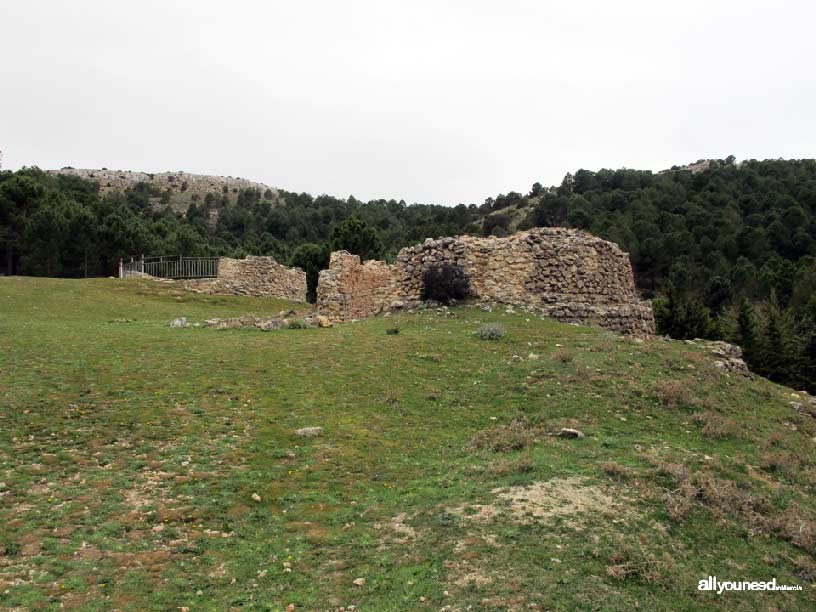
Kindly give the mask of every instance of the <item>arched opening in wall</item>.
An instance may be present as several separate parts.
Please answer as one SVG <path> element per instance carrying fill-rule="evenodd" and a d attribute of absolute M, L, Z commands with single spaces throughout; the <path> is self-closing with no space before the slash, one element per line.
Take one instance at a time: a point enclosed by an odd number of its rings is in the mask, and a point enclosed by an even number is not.
<path fill-rule="evenodd" d="M 429 266 L 423 273 L 422 278 L 423 289 L 422 294 L 422 300 L 432 300 L 444 304 L 448 304 L 455 300 L 460 300 L 470 296 L 470 280 L 461 266 L 449 261 Z"/>

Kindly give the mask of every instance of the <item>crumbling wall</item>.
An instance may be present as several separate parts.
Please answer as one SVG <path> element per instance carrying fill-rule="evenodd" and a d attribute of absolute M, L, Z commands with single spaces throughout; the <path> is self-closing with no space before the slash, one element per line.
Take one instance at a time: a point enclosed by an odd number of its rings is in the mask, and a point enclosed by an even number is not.
<path fill-rule="evenodd" d="M 377 313 L 388 307 L 395 291 L 396 267 L 380 261 L 371 260 L 361 264 L 359 256 L 350 254 L 346 251 L 332 252 L 329 268 L 320 272 L 317 290 L 317 299 L 318 311 L 333 321 L 342 321 L 363 318 Z"/>
<path fill-rule="evenodd" d="M 654 321 L 650 303 L 638 297 L 628 256 L 615 245 L 581 231 L 562 228 L 537 228 L 504 238 L 464 236 L 432 240 L 401 250 L 392 266 L 379 262 L 360 263 L 359 259 L 344 252 L 333 254 L 329 269 L 321 272 L 318 288 L 317 309 L 333 320 L 340 321 L 368 316 L 390 308 L 394 301 L 410 306 L 420 302 L 422 293 L 422 275 L 430 266 L 445 262 L 460 266 L 470 280 L 472 295 L 483 300 L 529 307 L 560 321 L 597 325 L 627 333 L 654 334 Z"/>
<path fill-rule="evenodd" d="M 306 273 L 298 268 L 290 268 L 277 263 L 273 257 L 263 256 L 249 256 L 244 259 L 219 258 L 218 278 L 179 281 L 185 288 L 193 292 L 220 295 L 242 295 L 285 299 L 297 301 L 306 301 Z"/>

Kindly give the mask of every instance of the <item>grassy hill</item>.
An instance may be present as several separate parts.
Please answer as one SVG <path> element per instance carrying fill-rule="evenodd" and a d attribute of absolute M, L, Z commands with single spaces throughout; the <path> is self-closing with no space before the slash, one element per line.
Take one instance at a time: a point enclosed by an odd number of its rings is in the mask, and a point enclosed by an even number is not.
<path fill-rule="evenodd" d="M 338 610 L 410 610 L 741 609 L 810 610 L 815 606 L 816 408 L 807 396 L 763 380 L 723 374 L 706 348 L 682 342 L 632 341 L 602 330 L 558 324 L 523 313 L 487 312 L 473 306 L 377 318 L 327 329 L 293 329 L 271 332 L 170 327 L 167 322 L 182 315 L 193 321 L 243 314 L 275 314 L 292 304 L 267 300 L 192 295 L 149 281 L 6 278 L 0 285 L 0 609 L 163 610 Z M 697 583 L 711 574 L 722 580 L 770 580 L 803 586 L 801 592 L 698 593 Z M 472 332 L 488 322 L 502 325 L 507 334 L 498 341 L 479 340 Z M 302 438 L 295 430 L 322 426 L 322 435 Z M 562 427 L 580 430 L 584 438 L 559 437 Z"/>

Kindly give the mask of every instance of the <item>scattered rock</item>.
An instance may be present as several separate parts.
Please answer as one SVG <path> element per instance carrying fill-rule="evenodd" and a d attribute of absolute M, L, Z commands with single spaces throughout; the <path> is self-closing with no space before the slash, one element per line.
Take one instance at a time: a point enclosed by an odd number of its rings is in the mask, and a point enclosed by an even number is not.
<path fill-rule="evenodd" d="M 170 327 L 175 328 L 184 328 L 189 327 L 189 323 L 186 317 L 182 317 L 174 319 L 169 323 Z"/>
<path fill-rule="evenodd" d="M 579 430 L 571 428 L 561 428 L 557 435 L 559 437 L 571 439 L 580 439 L 585 437 L 585 434 Z"/>
<path fill-rule="evenodd" d="M 253 493 L 251 496 L 252 500 L 256 502 L 260 502 L 261 501 L 261 497 L 256 493 Z"/>
<path fill-rule="evenodd" d="M 363 587 L 364 586 L 366 581 L 365 578 L 358 578 L 353 581 L 354 585 L 358 587 Z"/>
<path fill-rule="evenodd" d="M 689 344 L 700 346 L 710 351 L 710 353 L 719 358 L 714 361 L 714 366 L 726 373 L 735 373 L 750 378 L 754 378 L 743 358 L 743 354 L 742 349 L 738 346 L 721 341 L 713 341 L 698 339 L 685 341 Z"/>
<path fill-rule="evenodd" d="M 403 309 L 405 305 L 404 301 L 400 300 L 393 300 L 390 305 L 391 310 L 398 310 Z"/>
<path fill-rule="evenodd" d="M 274 318 L 276 319 L 270 319 L 265 321 L 261 321 L 255 324 L 256 327 L 264 331 L 268 331 L 281 329 L 286 323 L 284 319 Z"/>
<path fill-rule="evenodd" d="M 284 328 L 286 324 L 286 319 L 278 318 L 265 319 L 253 316 L 238 317 L 222 319 L 216 318 L 205 320 L 204 327 L 213 328 L 218 330 L 252 328 L 259 329 L 263 331 L 267 331 L 278 330 Z"/>
<path fill-rule="evenodd" d="M 324 431 L 323 427 L 315 426 L 311 427 L 307 427 L 296 430 L 296 435 L 304 437 L 316 437 L 322 435 L 323 431 Z"/>
<path fill-rule="evenodd" d="M 317 318 L 317 322 L 319 327 L 322 328 L 328 328 L 332 326 L 332 324 L 329 319 L 329 318 L 323 315 L 319 315 Z"/>

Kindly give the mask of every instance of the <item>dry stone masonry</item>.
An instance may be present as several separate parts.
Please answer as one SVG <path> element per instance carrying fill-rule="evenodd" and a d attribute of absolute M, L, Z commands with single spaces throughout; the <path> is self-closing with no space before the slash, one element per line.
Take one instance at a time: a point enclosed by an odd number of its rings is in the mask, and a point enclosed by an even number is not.
<path fill-rule="evenodd" d="M 350 254 L 346 251 L 335 251 L 331 255 L 329 268 L 320 272 L 317 290 L 316 309 L 331 320 L 340 321 L 363 318 L 388 309 L 392 302 L 400 298 L 399 291 L 396 285 L 397 274 L 396 267 L 381 261 L 371 260 L 361 263 L 359 256 Z"/>
<path fill-rule="evenodd" d="M 298 268 L 290 268 L 277 263 L 273 257 L 261 256 L 249 256 L 244 259 L 219 258 L 218 278 L 177 281 L 183 286 L 192 292 L 219 295 L 243 295 L 284 299 L 302 302 L 306 300 L 306 273 Z"/>
<path fill-rule="evenodd" d="M 401 250 L 393 265 L 377 261 L 360 262 L 359 257 L 340 250 L 332 254 L 329 268 L 320 273 L 317 295 L 317 309 L 333 321 L 357 319 L 398 307 L 415 305 L 421 301 L 423 273 L 431 266 L 445 262 L 460 266 L 469 278 L 472 295 L 482 300 L 530 308 L 559 321 L 595 325 L 626 333 L 645 335 L 654 334 L 654 322 L 651 304 L 638 297 L 629 258 L 616 245 L 581 231 L 562 228 L 537 228 L 504 238 L 463 236 L 433 240 Z"/>

